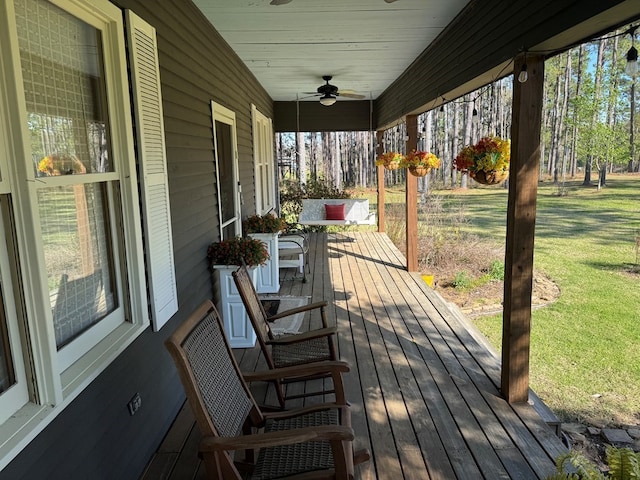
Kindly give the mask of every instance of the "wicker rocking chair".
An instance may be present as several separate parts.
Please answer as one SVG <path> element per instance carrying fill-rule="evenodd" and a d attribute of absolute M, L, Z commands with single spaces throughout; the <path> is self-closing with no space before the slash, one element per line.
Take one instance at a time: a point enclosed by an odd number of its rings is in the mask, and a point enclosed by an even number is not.
<path fill-rule="evenodd" d="M 263 306 L 252 282 L 247 268 L 243 265 L 233 273 L 234 280 L 255 332 L 267 364 L 270 369 L 309 364 L 322 361 L 337 360 L 337 356 L 333 339 L 337 332 L 336 327 L 328 327 L 325 311 L 326 301 L 312 303 L 301 307 L 290 309 L 272 316 L 268 316 Z M 288 334 L 276 336 L 271 332 L 270 323 L 283 317 L 320 309 L 323 328 L 299 334 Z M 301 394 L 289 395 L 285 394 L 284 384 L 322 378 L 322 375 L 310 375 L 299 378 L 274 379 L 279 405 L 284 408 L 286 400 L 324 394 L 336 393 L 336 388 L 307 392 Z M 345 404 L 344 399 L 336 395 L 336 403 Z"/>
<path fill-rule="evenodd" d="M 321 404 L 297 410 L 266 413 L 260 410 L 244 381 L 224 333 L 220 317 L 212 303 L 207 300 L 182 324 L 165 343 L 174 360 L 203 437 L 199 448 L 210 478 L 218 480 L 263 479 L 354 479 L 354 465 L 369 460 L 369 453 L 365 450 L 354 453 L 352 443 L 354 436 L 350 424 L 349 407 L 345 405 Z M 327 362 L 304 367 L 291 367 L 280 372 L 268 371 L 266 375 L 300 374 L 295 370 L 303 368 L 309 372 L 330 369 L 337 378 L 348 367 L 342 362 Z M 234 463 L 233 457 L 236 450 L 246 451 L 245 461 Z"/>

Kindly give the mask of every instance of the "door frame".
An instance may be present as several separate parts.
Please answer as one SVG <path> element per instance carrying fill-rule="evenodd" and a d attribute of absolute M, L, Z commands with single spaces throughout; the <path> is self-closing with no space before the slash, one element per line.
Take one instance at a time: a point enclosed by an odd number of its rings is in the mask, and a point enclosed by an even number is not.
<path fill-rule="evenodd" d="M 241 235 L 241 209 L 238 158 L 236 119 L 235 112 L 213 101 L 211 102 L 212 114 L 212 122 L 214 149 L 214 154 L 216 169 L 216 186 L 218 202 L 218 213 L 220 233 L 220 239 L 224 241 L 224 229 L 230 225 L 234 225 L 234 235 L 237 236 Z M 233 164 L 231 169 L 234 201 L 234 213 L 233 217 L 223 222 L 220 184 L 218 147 L 216 128 L 216 121 L 230 126 L 231 134 L 232 160 Z"/>

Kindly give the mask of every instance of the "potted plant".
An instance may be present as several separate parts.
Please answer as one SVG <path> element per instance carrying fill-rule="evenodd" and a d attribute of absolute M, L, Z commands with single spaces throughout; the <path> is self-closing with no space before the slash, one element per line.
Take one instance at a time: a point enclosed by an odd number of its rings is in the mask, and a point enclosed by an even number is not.
<path fill-rule="evenodd" d="M 403 157 L 402 153 L 394 152 L 386 152 L 381 155 L 376 161 L 376 166 L 384 166 L 385 169 L 391 170 L 395 170 L 399 168 Z"/>
<path fill-rule="evenodd" d="M 265 215 L 253 215 L 246 218 L 243 222 L 243 230 L 246 234 L 261 233 L 279 233 L 287 228 L 287 222 L 282 218 L 269 213 Z"/>
<path fill-rule="evenodd" d="M 252 238 L 260 240 L 265 243 L 270 258 L 263 265 L 259 267 L 258 280 L 256 288 L 258 293 L 276 293 L 280 290 L 279 275 L 279 234 L 288 227 L 285 220 L 270 213 L 263 215 L 253 215 L 246 218 L 243 222 L 243 232 Z"/>
<path fill-rule="evenodd" d="M 510 141 L 496 136 L 488 136 L 482 138 L 474 145 L 465 146 L 459 153 L 454 160 L 454 165 L 457 170 L 464 172 L 468 172 L 473 179 L 483 184 L 496 184 L 505 180 L 509 176 L 510 153 Z"/>
<path fill-rule="evenodd" d="M 267 247 L 263 242 L 257 239 L 246 237 L 235 237 L 230 239 L 212 243 L 208 248 L 207 255 L 208 261 L 213 277 L 214 297 L 218 310 L 222 316 L 226 332 L 231 346 L 235 348 L 246 348 L 255 346 L 256 336 L 232 276 L 232 272 L 238 268 L 243 262 L 249 267 L 254 285 L 258 283 L 258 267 L 265 264 L 269 258 Z"/>
<path fill-rule="evenodd" d="M 408 169 L 411 174 L 418 177 L 422 177 L 428 174 L 432 168 L 439 168 L 441 163 L 440 159 L 434 154 L 430 152 L 413 150 L 410 153 L 403 157 L 400 163 L 400 167 Z"/>

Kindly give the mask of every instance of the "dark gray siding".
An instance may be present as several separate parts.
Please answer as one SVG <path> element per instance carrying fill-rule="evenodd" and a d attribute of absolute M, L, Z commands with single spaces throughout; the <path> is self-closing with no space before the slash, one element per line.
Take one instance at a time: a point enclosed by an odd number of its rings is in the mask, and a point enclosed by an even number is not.
<path fill-rule="evenodd" d="M 550 54 L 571 44 L 608 31 L 618 25 L 630 22 L 640 15 L 640 3 L 636 0 L 473 0 L 446 29 L 416 60 L 375 102 L 375 126 L 379 128 L 392 123 L 409 113 L 419 113 L 434 107 L 442 96 L 457 89 L 455 97 L 469 92 L 511 72 L 512 65 L 507 63 L 523 50 L 541 50 Z"/>
<path fill-rule="evenodd" d="M 175 259 L 180 310 L 159 333 L 146 331 L 114 362 L 17 457 L 0 474 L 1 480 L 36 479 L 59 480 L 88 479 L 137 479 L 157 447 L 184 400 L 184 393 L 170 358 L 164 348 L 163 341 L 199 302 L 211 297 L 211 285 L 205 259 L 207 245 L 218 236 L 218 227 L 210 100 L 214 100 L 236 112 L 241 182 L 243 186 L 246 213 L 254 210 L 253 166 L 251 132 L 251 102 L 267 116 L 273 117 L 273 103 L 264 90 L 190 1 L 168 0 L 141 1 L 117 0 L 117 6 L 131 9 L 157 29 L 166 135 Z M 142 407 L 133 417 L 128 414 L 126 404 L 137 391 L 142 397 Z"/>
<path fill-rule="evenodd" d="M 370 113 L 371 105 L 370 101 L 339 100 L 333 105 L 328 107 L 320 104 L 318 100 L 299 102 L 299 131 L 297 124 L 296 102 L 275 102 L 274 109 L 274 131 L 279 132 L 293 132 L 298 131 L 305 132 L 334 131 L 370 131 Z"/>

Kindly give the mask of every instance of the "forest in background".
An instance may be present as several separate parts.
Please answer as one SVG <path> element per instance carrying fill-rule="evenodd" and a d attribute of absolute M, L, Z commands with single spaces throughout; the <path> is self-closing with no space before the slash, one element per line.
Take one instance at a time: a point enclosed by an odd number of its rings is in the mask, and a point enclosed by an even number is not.
<path fill-rule="evenodd" d="M 626 55 L 633 43 L 628 26 L 549 58 L 545 63 L 545 73 L 540 178 L 552 178 L 557 184 L 569 179 L 582 178 L 585 185 L 605 185 L 607 172 L 617 171 L 640 172 L 638 153 L 636 102 L 636 77 L 625 74 Z M 424 192 L 431 181 L 442 187 L 467 186 L 467 178 L 452 168 L 453 160 L 461 148 L 489 134 L 506 138 L 510 137 L 513 74 L 457 99 L 441 98 L 445 103 L 418 116 L 419 140 L 418 149 L 434 152 L 442 161 L 442 166 L 420 181 L 419 188 Z M 375 150 L 375 132 L 286 132 L 276 134 L 276 152 L 280 179 L 317 180 L 327 182 L 340 189 L 373 187 L 376 183 Z M 384 151 L 404 151 L 405 125 L 400 124 L 385 131 L 383 137 Z M 385 181 L 389 186 L 404 182 L 405 170 L 386 172 Z"/>

